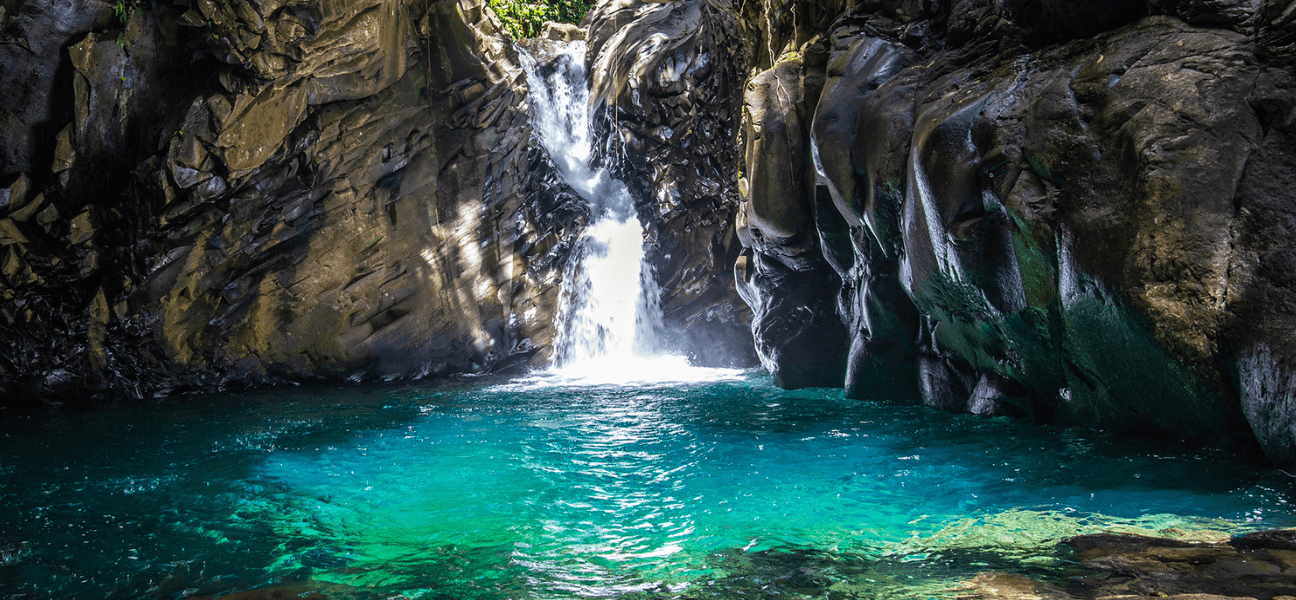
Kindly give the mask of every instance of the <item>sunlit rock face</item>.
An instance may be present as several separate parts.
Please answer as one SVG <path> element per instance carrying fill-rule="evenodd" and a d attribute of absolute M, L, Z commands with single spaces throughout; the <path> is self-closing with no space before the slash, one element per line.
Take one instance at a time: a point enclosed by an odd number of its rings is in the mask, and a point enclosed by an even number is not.
<path fill-rule="evenodd" d="M 184 120 L 185 139 L 173 140 L 158 181 L 174 210 L 164 212 L 160 233 L 169 249 L 165 261 L 152 266 L 142 307 L 156 306 L 160 342 L 173 361 L 198 367 L 217 359 L 255 374 L 281 372 L 294 376 L 353 374 L 405 376 L 474 369 L 546 342 L 552 335 L 545 317 L 552 312 L 554 282 L 531 269 L 531 258 L 543 259 L 543 243 L 556 246 L 551 215 L 522 204 L 524 174 L 530 170 L 524 80 L 514 52 L 490 14 L 474 3 L 440 2 L 414 7 L 392 2 L 324 2 L 274 9 L 285 37 L 315 35 L 310 44 L 292 45 L 284 55 L 268 33 L 264 45 L 248 49 L 218 47 L 250 73 L 277 78 L 261 89 L 237 87 L 194 101 Z M 248 28 L 231 25 L 227 37 Z"/>
<path fill-rule="evenodd" d="M 743 18 L 758 69 L 746 87 L 738 232 L 747 253 L 735 263 L 739 288 L 755 313 L 756 346 L 766 367 L 786 385 L 842 385 L 853 398 L 918 401 L 952 410 L 1026 416 L 1047 423 L 1085 425 L 1215 442 L 1256 440 L 1280 464 L 1296 462 L 1292 308 L 1282 297 L 1292 287 L 1287 230 L 1296 202 L 1291 184 L 1296 155 L 1290 139 L 1293 120 L 1292 15 L 1262 3 L 1116 3 L 1108 11 L 1067 3 L 956 3 L 948 8 L 918 3 L 868 2 L 824 18 L 822 3 L 766 4 Z"/>
<path fill-rule="evenodd" d="M 8 402 L 45 398 L 126 397 L 292 380 L 417 376 L 489 369 L 537 359 L 551 343 L 559 273 L 587 211 L 558 180 L 546 155 L 531 138 L 524 77 L 513 46 L 482 2 L 375 1 L 225 2 L 174 2 L 116 12 L 101 3 L 6 2 L 0 29 L 19 44 L 69 48 L 66 64 L 7 45 L 4 71 L 6 137 L 25 143 L 8 146 L 0 171 L 5 189 L 0 207 L 0 260 L 3 264 L 0 390 Z"/>

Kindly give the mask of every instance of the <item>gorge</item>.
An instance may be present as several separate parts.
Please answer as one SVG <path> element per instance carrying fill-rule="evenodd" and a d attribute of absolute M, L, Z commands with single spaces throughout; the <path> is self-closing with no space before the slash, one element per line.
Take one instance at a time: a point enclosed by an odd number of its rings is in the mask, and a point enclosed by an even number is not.
<path fill-rule="evenodd" d="M 666 347 L 713 367 L 762 363 L 781 387 L 842 386 L 850 397 L 1133 432 L 1262 450 L 1280 467 L 1296 461 L 1287 231 L 1291 215 L 1293 14 L 1283 3 L 1188 0 L 1106 5 L 1059 2 L 602 2 L 587 16 L 594 164 L 624 182 L 643 223 L 648 264 L 658 275 Z M 4 38 L 3 276 L 0 393 L 6 406 L 81 399 L 135 399 L 272 384 L 423 377 L 547 364 L 553 359 L 562 272 L 595 215 L 532 131 L 522 58 L 490 10 L 474 2 L 315 1 L 7 2 L 0 23 Z"/>
<path fill-rule="evenodd" d="M 876 597 L 1055 598 L 1204 592 L 1265 599 L 1295 594 L 1291 536 L 1253 531 L 1293 525 L 1289 469 L 1296 468 L 1296 269 L 1296 3 L 1276 0 L 705 0 L 597 2 L 578 27 L 551 24 L 539 40 L 514 40 L 484 0 L 0 0 L 0 412 L 6 416 L 0 456 L 0 590 L 12 597 L 182 597 L 286 593 L 303 597 Z M 1185 574 L 1158 563 L 1176 551 L 1201 569 Z M 1111 532 L 1156 536 L 1139 553 Z M 1211 569 L 1236 575 L 1202 583 L 1193 578 Z"/>

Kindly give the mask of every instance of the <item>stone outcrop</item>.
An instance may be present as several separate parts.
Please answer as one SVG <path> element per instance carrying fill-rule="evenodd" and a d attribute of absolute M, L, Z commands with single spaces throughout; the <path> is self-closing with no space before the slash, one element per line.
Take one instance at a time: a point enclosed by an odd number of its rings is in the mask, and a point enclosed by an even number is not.
<path fill-rule="evenodd" d="M 525 80 L 515 49 L 483 2 L 457 1 L 222 2 L 177 0 L 146 7 L 134 2 L 8 3 L 0 24 L 6 38 L 4 68 L 6 156 L 1 164 L 0 241 L 3 267 L 0 389 L 7 402 L 86 397 L 136 397 L 281 381 L 418 376 L 496 368 L 545 358 L 562 265 L 587 210 L 556 179 L 552 165 L 529 132 Z M 66 45 L 70 61 L 54 58 Z"/>
<path fill-rule="evenodd" d="M 1289 139 L 1293 118 L 1290 15 L 1275 3 L 1115 3 L 1106 11 L 1066 4 L 866 2 L 844 7 L 802 2 L 764 5 L 742 21 L 757 59 L 744 94 L 744 164 L 735 173 L 745 194 L 735 222 L 746 253 L 735 265 L 739 288 L 755 313 L 753 330 L 762 361 L 784 386 L 843 385 L 849 397 L 893 401 L 920 400 L 932 406 L 980 414 L 1024 416 L 1048 423 L 1091 426 L 1210 442 L 1249 444 L 1253 437 L 1278 464 L 1296 461 L 1292 314 L 1282 297 L 1290 287 L 1286 227 L 1296 203 L 1290 182 L 1296 161 Z"/>
<path fill-rule="evenodd" d="M 1127 534 L 1089 534 L 1066 539 L 1058 546 L 1059 554 L 1069 562 L 1058 581 L 1040 581 L 1013 573 L 995 572 L 978 575 L 957 589 L 959 600 L 1137 600 L 1147 598 L 1167 598 L 1185 600 L 1273 600 L 1293 597 L 1296 591 L 1290 572 L 1296 565 L 1296 550 L 1291 529 L 1253 532 L 1223 541 L 1186 540 Z"/>

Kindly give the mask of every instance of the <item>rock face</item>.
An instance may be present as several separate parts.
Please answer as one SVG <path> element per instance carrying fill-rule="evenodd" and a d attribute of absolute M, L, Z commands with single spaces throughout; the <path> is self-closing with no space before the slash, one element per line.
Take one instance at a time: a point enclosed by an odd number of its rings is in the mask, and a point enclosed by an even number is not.
<path fill-rule="evenodd" d="M 671 216 L 683 189 L 705 204 L 719 192 L 718 213 L 731 219 L 743 251 L 735 262 L 736 289 L 751 309 L 756 351 L 765 367 L 786 387 L 844 386 L 850 398 L 924 402 L 944 409 L 1246 445 L 1254 439 L 1280 464 L 1296 463 L 1296 348 L 1293 344 L 1286 225 L 1296 208 L 1292 53 L 1296 12 L 1277 3 L 1113 2 L 1098 6 L 1069 3 L 763 2 L 733 4 L 697 0 L 663 3 L 623 0 L 602 3 L 588 19 L 594 96 L 611 112 L 604 155 L 648 202 L 640 211 Z M 712 138 L 737 135 L 739 156 Z"/>
<path fill-rule="evenodd" d="M 422 375 L 485 369 L 527 360 L 548 345 L 560 271 L 585 211 L 558 183 L 547 157 L 530 136 L 525 82 L 514 47 L 481 2 L 383 0 L 219 3 L 183 0 L 150 7 L 92 2 L 6 2 L 0 25 L 4 32 L 5 143 L 0 228 L 3 264 L 0 393 L 6 402 L 86 396 L 127 397 L 289 380 Z M 70 61 L 58 62 L 56 49 L 67 45 Z"/>
<path fill-rule="evenodd" d="M 552 25 L 550 38 L 587 38 L 601 162 L 626 182 L 638 203 L 673 345 L 707 364 L 735 364 L 756 356 L 784 387 L 843 386 L 849 397 L 926 404 L 951 410 L 1259 446 L 1279 465 L 1296 465 L 1296 267 L 1289 234 L 1296 225 L 1296 8 L 1276 1 L 1021 2 L 606 0 L 590 13 L 580 31 Z M 490 11 L 476 0 L 294 0 L 120 2 L 5 0 L 0 7 L 0 359 L 3 402 L 98 395 L 133 397 L 290 380 L 418 376 L 545 362 L 563 263 L 589 215 L 531 136 L 517 52 Z"/>
<path fill-rule="evenodd" d="M 738 300 L 730 271 L 742 248 L 733 228 L 739 192 L 733 172 L 741 155 L 733 142 L 741 106 L 733 91 L 742 87 L 746 59 L 733 6 L 725 0 L 689 0 L 665 3 L 646 3 L 635 0 L 613 0 L 599 3 L 586 17 L 592 107 L 604 117 L 596 120 L 597 158 L 629 188 L 646 227 L 647 259 L 658 275 L 666 330 L 677 336 L 667 342 L 703 365 L 752 364 L 752 341 L 747 329 L 750 315 Z"/>
<path fill-rule="evenodd" d="M 753 329 L 760 358 L 785 386 L 842 385 L 850 397 L 894 401 L 917 400 L 946 409 L 1219 442 L 1256 440 L 1278 464 L 1296 462 L 1293 312 L 1282 297 L 1291 286 L 1286 229 L 1296 208 L 1293 91 L 1291 16 L 1275 4 L 1156 2 L 1080 10 L 1067 3 L 969 3 L 946 5 L 877 1 L 833 8 L 820 3 L 765 4 L 742 19 L 758 65 L 744 92 L 742 202 L 736 221 L 746 253 L 735 265 L 739 288 L 755 313 Z"/>

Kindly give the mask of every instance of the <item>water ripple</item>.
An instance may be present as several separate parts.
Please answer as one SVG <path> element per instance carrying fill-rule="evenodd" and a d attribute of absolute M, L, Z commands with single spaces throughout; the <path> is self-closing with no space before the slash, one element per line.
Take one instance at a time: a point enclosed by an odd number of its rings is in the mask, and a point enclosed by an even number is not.
<path fill-rule="evenodd" d="M 871 598 L 942 598 L 951 582 L 986 567 L 1047 573 L 1058 566 L 1052 547 L 1062 537 L 1101 530 L 1201 536 L 1294 524 L 1288 479 L 1208 451 L 1014 422 L 847 401 L 833 390 L 775 390 L 762 375 L 734 381 L 653 388 L 502 385 L 490 381 L 450 388 L 394 387 L 378 391 L 274 392 L 275 400 L 219 398 L 160 420 L 151 412 L 122 410 L 77 422 L 59 416 L 42 423 L 9 423 L 0 441 L 0 597 L 173 597 L 241 589 L 305 577 L 395 595 L 474 599 L 660 596 L 735 597 L 779 593 Z"/>

